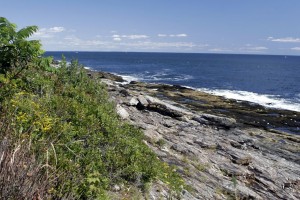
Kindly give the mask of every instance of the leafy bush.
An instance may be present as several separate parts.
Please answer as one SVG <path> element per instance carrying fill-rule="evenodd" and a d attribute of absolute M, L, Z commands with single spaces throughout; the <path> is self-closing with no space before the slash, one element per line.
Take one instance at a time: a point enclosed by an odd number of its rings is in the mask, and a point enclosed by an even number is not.
<path fill-rule="evenodd" d="M 0 88 L 2 88 L 0 95 L 0 102 L 7 94 L 12 94 L 11 90 L 11 86 L 18 84 L 16 79 L 23 75 L 23 70 L 31 68 L 42 67 L 45 69 L 50 67 L 50 64 L 52 60 L 51 58 L 40 58 L 44 51 L 41 48 L 41 43 L 37 40 L 28 40 L 26 39 L 39 29 L 37 26 L 28 26 L 17 31 L 17 26 L 9 21 L 4 17 L 0 17 Z"/>
<path fill-rule="evenodd" d="M 38 26 L 29 26 L 19 30 L 20 31 L 16 31 L 17 27 L 15 24 L 11 23 L 4 17 L 0 17 L 0 68 L 2 72 L 6 72 L 8 70 L 16 70 L 20 71 L 27 67 L 40 56 L 42 55 L 43 51 L 41 50 L 41 46 L 40 42 L 36 40 L 31 40 L 29 41 L 25 39 L 29 37 L 38 30 Z"/>
<path fill-rule="evenodd" d="M 133 185 L 141 188 L 158 179 L 164 181 L 173 191 L 179 191 L 183 184 L 182 180 L 169 165 L 160 161 L 143 141 L 143 133 L 135 127 L 121 121 L 115 111 L 115 106 L 109 99 L 105 86 L 97 79 L 91 79 L 87 74 L 84 68 L 74 61 L 68 66 L 65 60 L 61 61 L 61 66 L 57 69 L 48 66 L 51 59 L 38 58 L 37 54 L 33 55 L 34 60 L 28 60 L 28 64 L 36 67 L 23 67 L 19 61 L 15 64 L 3 65 L 6 61 L 11 63 L 10 59 L 5 61 L 1 51 L 2 61 L 3 73 L 10 73 L 16 68 L 22 67 L 21 73 L 8 81 L 2 80 L 0 90 L 0 171 L 0 198 L 5 199 L 49 198 L 56 199 L 100 199 L 107 198 L 106 193 L 116 184 L 121 184 L 126 186 Z M 22 53 L 13 56 L 25 55 L 28 51 L 18 44 L 17 39 L 10 43 Z M 5 26 L 0 21 L 0 26 L 6 27 L 0 31 L 7 30 L 7 24 L 12 26 L 11 30 L 15 31 L 15 27 L 7 22 Z"/>

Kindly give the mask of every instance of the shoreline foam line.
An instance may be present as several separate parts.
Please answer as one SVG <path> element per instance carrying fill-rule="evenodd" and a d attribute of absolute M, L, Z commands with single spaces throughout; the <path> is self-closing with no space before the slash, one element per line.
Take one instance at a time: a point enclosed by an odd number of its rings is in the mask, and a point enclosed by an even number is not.
<path fill-rule="evenodd" d="M 217 89 L 198 88 L 197 90 L 199 91 L 208 93 L 213 95 L 222 96 L 229 99 L 233 99 L 238 100 L 245 101 L 258 104 L 268 108 L 281 109 L 283 109 L 293 111 L 300 112 L 300 103 L 292 102 L 286 99 L 284 99 L 274 95 L 260 94 L 252 92 L 244 91 L 227 90 Z"/>
<path fill-rule="evenodd" d="M 127 82 L 124 84 L 129 83 L 132 81 L 142 81 L 140 79 L 134 76 L 126 75 L 122 75 L 115 73 L 111 73 L 113 74 L 121 77 Z"/>

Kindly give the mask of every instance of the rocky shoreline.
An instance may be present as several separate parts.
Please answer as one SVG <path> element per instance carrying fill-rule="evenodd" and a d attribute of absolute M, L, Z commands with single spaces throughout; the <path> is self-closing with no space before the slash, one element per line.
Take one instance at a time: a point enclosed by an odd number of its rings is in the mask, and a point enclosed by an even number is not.
<path fill-rule="evenodd" d="M 300 138 L 299 134 L 300 120 L 300 113 L 286 110 L 267 109 L 258 105 L 245 102 L 227 99 L 179 86 L 133 82 L 127 84 L 121 83 L 123 78 L 108 73 L 100 72 L 88 72 L 92 78 L 100 78 L 107 86 L 111 98 L 116 104 L 117 111 L 122 118 L 142 129 L 145 135 L 145 141 L 161 160 L 175 166 L 186 182 L 188 189 L 182 192 L 182 199 L 300 199 Z M 161 183 L 155 183 L 150 190 L 149 199 L 168 199 L 168 189 Z"/>

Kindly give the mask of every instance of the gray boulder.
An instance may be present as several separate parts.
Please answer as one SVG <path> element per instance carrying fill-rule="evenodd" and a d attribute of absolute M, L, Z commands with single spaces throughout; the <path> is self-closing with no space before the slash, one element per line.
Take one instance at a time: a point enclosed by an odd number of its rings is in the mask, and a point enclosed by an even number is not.
<path fill-rule="evenodd" d="M 119 116 L 123 119 L 127 119 L 129 117 L 129 113 L 120 105 L 118 104 L 116 107 L 116 111 Z"/>
<path fill-rule="evenodd" d="M 137 100 L 138 100 L 139 103 L 137 104 L 137 108 L 141 110 L 147 108 L 147 107 L 149 104 L 147 100 L 143 95 L 139 95 Z"/>
<path fill-rule="evenodd" d="M 136 97 L 132 97 L 128 104 L 130 106 L 137 106 L 139 102 L 137 98 Z"/>

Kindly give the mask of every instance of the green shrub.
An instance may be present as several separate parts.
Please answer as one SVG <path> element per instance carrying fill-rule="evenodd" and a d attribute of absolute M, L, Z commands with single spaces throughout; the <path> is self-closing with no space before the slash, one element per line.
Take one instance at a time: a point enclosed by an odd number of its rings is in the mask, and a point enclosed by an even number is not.
<path fill-rule="evenodd" d="M 13 95 L 2 103 L 3 113 L 10 113 L 4 117 L 9 123 L 12 140 L 24 140 L 31 144 L 30 148 L 38 163 L 44 163 L 46 171 L 45 181 L 50 182 L 48 190 L 51 196 L 58 198 L 71 196 L 75 198 L 101 198 L 105 195 L 105 191 L 110 189 L 114 184 L 121 183 L 127 185 L 134 184 L 142 188 L 144 184 L 160 179 L 166 182 L 174 190 L 179 190 L 183 183 L 179 176 L 167 165 L 161 162 L 156 156 L 143 142 L 143 135 L 141 131 L 129 124 L 122 122 L 116 114 L 114 104 L 109 101 L 105 86 L 95 79 L 90 79 L 84 69 L 75 61 L 68 67 L 62 67 L 52 72 L 38 69 L 24 70 L 25 76 L 16 87 Z"/>
<path fill-rule="evenodd" d="M 97 79 L 92 79 L 87 75 L 86 70 L 75 61 L 68 66 L 64 58 L 59 68 L 50 67 L 51 58 L 38 58 L 41 52 L 39 42 L 24 40 L 35 31 L 37 27 L 28 27 L 16 32 L 16 26 L 10 23 L 4 18 L 0 18 L 0 31 L 1 37 L 0 44 L 1 52 L 0 65 L 1 69 L 0 76 L 0 155 L 7 155 L 2 159 L 5 164 L 0 166 L 0 199 L 26 199 L 30 198 L 73 199 L 100 199 L 107 198 L 106 191 L 110 190 L 116 184 L 121 184 L 128 188 L 131 184 L 142 189 L 158 178 L 168 185 L 172 191 L 180 191 L 183 185 L 183 181 L 177 174 L 175 169 L 160 161 L 157 157 L 143 141 L 143 133 L 135 127 L 120 120 L 115 111 L 115 106 L 109 99 L 106 87 Z M 11 183 L 19 183 L 12 186 Z M 26 60 L 21 59 L 28 56 Z"/>
<path fill-rule="evenodd" d="M 2 72 L 16 70 L 20 71 L 26 68 L 38 58 L 43 52 L 41 49 L 41 45 L 39 41 L 35 40 L 31 40 L 29 41 L 25 39 L 29 37 L 38 30 L 38 26 L 29 26 L 24 28 L 17 31 L 17 27 L 15 24 L 11 23 L 4 17 L 0 17 L 0 68 Z"/>

